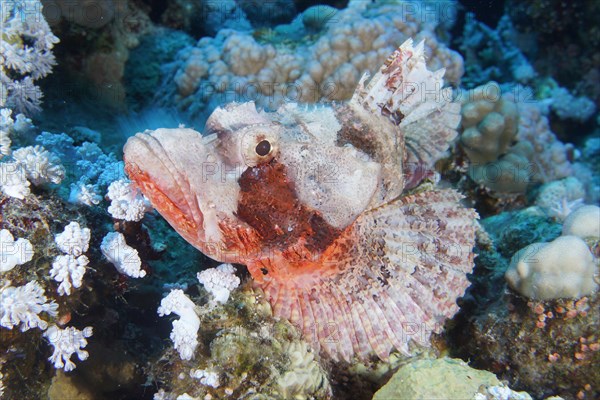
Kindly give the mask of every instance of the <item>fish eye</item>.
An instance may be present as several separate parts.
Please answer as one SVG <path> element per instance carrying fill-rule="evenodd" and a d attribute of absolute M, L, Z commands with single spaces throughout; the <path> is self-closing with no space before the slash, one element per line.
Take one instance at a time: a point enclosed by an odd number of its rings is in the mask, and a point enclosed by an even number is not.
<path fill-rule="evenodd" d="M 267 156 L 271 151 L 271 145 L 269 141 L 267 140 L 262 140 L 256 145 L 255 150 L 256 154 L 257 154 L 262 157 Z"/>
<path fill-rule="evenodd" d="M 279 130 L 276 126 L 268 125 L 254 125 L 247 127 L 241 129 L 239 140 L 239 149 L 241 158 L 247 167 L 253 167 L 261 164 L 268 163 L 277 156 L 279 148 Z"/>

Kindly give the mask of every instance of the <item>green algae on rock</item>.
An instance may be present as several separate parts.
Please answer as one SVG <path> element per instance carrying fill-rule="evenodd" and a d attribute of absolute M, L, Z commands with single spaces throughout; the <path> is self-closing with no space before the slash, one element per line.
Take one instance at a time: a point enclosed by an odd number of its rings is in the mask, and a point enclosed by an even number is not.
<path fill-rule="evenodd" d="M 424 359 L 411 362 L 401 367 L 393 376 L 388 383 L 375 394 L 372 400 L 385 400 L 400 399 L 404 400 L 437 399 L 472 399 L 478 392 L 481 385 L 490 386 L 497 386 L 502 384 L 495 375 L 488 371 L 478 370 L 468 366 L 465 362 L 459 359 L 442 358 L 438 359 Z"/>

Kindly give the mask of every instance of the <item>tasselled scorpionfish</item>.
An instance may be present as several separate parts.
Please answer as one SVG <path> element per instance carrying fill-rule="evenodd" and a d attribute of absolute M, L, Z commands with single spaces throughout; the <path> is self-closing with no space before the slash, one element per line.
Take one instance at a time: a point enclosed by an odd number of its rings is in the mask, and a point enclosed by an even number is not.
<path fill-rule="evenodd" d="M 140 133 L 129 139 L 123 151 L 128 175 L 173 228 L 200 251 L 218 261 L 246 265 L 256 285 L 263 289 L 276 317 L 289 319 L 320 354 L 334 360 L 365 360 L 375 355 L 386 361 L 392 349 L 411 355 L 415 345 L 428 346 L 431 333 L 440 331 L 445 320 L 457 312 L 456 298 L 462 296 L 469 284 L 466 275 L 472 270 L 476 212 L 459 204 L 462 196 L 452 189 L 416 189 L 424 174 L 447 150 L 460 121 L 460 105 L 452 101 L 451 88 L 442 88 L 444 70 L 427 71 L 422 42 L 415 47 L 410 39 L 396 50 L 367 85 L 368 75 L 364 75 L 349 103 L 305 107 L 289 102 L 274 112 L 257 111 L 253 102 L 230 104 L 215 110 L 207 120 L 204 135 L 190 128 L 162 129 Z"/>

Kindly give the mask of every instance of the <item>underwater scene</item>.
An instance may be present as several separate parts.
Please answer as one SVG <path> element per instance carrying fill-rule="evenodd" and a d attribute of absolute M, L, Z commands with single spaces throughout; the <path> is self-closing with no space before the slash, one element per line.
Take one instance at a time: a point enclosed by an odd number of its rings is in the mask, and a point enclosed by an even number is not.
<path fill-rule="evenodd" d="M 216 400 L 220 399 L 443 400 L 600 400 L 600 1 L 511 0 L 0 0 L 0 400 Z"/>

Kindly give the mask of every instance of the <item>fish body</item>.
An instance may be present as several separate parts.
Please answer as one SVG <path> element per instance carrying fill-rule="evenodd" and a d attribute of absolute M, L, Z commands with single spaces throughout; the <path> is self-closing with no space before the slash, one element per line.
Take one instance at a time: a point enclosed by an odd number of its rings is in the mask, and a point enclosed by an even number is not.
<path fill-rule="evenodd" d="M 363 77 L 352 99 L 348 103 L 305 107 L 290 102 L 272 113 L 257 110 L 252 102 L 234 103 L 216 109 L 207 121 L 204 135 L 188 128 L 148 130 L 129 139 L 124 150 L 127 173 L 155 207 L 187 241 L 215 260 L 246 265 L 256 285 L 263 289 L 277 317 L 290 319 L 317 350 L 334 360 L 366 359 L 374 354 L 385 361 L 393 349 L 410 355 L 413 342 L 427 347 L 431 332 L 439 332 L 444 321 L 457 311 L 456 297 L 461 297 L 469 284 L 466 274 L 472 270 L 476 212 L 459 204 L 462 195 L 450 189 L 416 190 L 407 195 L 407 189 L 418 185 L 423 176 L 414 166 L 429 170 L 455 137 L 460 117 L 460 106 L 452 100 L 449 88 L 442 88 L 444 71 L 427 71 L 421 43 L 414 48 L 410 39 L 394 52 L 373 78 Z"/>

